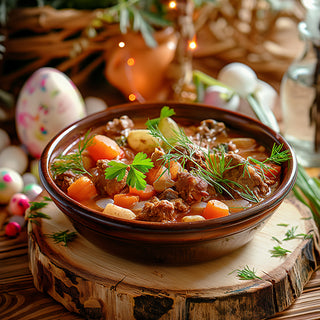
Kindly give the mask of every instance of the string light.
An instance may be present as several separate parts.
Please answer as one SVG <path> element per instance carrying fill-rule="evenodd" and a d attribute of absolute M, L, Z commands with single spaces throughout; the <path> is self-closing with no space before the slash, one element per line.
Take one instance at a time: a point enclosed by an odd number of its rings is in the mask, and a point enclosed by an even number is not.
<path fill-rule="evenodd" d="M 135 63 L 135 59 L 131 57 L 131 59 L 130 57 L 127 61 L 128 66 L 133 66 Z"/>
<path fill-rule="evenodd" d="M 178 6 L 177 5 L 176 1 L 170 1 L 169 3 L 169 7 L 170 9 L 174 9 Z"/>
<path fill-rule="evenodd" d="M 133 93 L 131 93 L 128 98 L 130 102 L 131 101 L 132 102 L 136 100 L 136 95 Z"/>
<path fill-rule="evenodd" d="M 194 37 L 190 42 L 189 40 L 188 46 L 190 50 L 195 50 L 197 47 L 197 43 Z"/>
<path fill-rule="evenodd" d="M 118 46 L 121 48 L 125 47 L 125 42 L 122 41 L 118 43 Z"/>

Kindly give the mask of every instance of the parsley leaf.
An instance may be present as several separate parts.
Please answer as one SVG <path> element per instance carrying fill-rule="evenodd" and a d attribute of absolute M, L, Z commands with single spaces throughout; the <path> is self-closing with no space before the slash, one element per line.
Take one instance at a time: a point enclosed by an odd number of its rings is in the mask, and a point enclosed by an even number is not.
<path fill-rule="evenodd" d="M 121 162 L 114 161 L 110 161 L 105 171 L 105 179 L 112 179 L 117 178 L 117 182 L 118 181 L 122 180 L 125 176 L 128 169 L 129 168 L 128 174 L 126 180 L 128 186 L 134 187 L 138 190 L 144 190 L 146 186 L 145 175 L 154 165 L 150 158 L 147 158 L 147 154 L 140 152 L 135 155 L 134 161 L 130 164 L 125 164 Z"/>

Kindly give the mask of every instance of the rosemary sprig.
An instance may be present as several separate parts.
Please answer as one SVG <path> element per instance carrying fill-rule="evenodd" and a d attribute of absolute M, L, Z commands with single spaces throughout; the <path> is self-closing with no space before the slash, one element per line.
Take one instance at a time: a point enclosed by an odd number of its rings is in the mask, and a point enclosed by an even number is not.
<path fill-rule="evenodd" d="M 313 237 L 313 235 L 312 234 L 308 234 L 300 233 L 296 234 L 296 232 L 298 228 L 298 226 L 293 226 L 291 229 L 287 230 L 287 232 L 285 234 L 286 237 L 282 240 L 285 241 L 296 239 L 308 239 Z"/>
<path fill-rule="evenodd" d="M 258 279 L 262 280 L 263 279 L 258 276 L 257 276 L 255 271 L 253 267 L 252 271 L 248 266 L 247 264 L 243 269 L 237 269 L 231 272 L 232 273 L 236 272 L 239 279 L 242 280 L 249 280 Z"/>
<path fill-rule="evenodd" d="M 76 174 L 86 174 L 91 175 L 84 167 L 82 156 L 84 151 L 92 142 L 92 136 L 90 137 L 91 130 L 88 130 L 83 138 L 79 140 L 77 152 L 69 154 L 61 155 L 55 159 L 55 161 L 51 165 L 51 171 L 54 177 L 54 178 L 58 175 L 62 174 L 69 170 Z"/>
<path fill-rule="evenodd" d="M 51 219 L 52 218 L 48 215 L 40 211 L 39 210 L 46 207 L 51 200 L 52 202 L 52 199 L 48 197 L 45 196 L 43 197 L 44 201 L 38 202 L 30 202 L 29 213 L 27 216 L 27 219 L 31 222 L 36 224 L 39 225 L 39 222 L 36 220 L 34 219 L 39 218 Z"/>
<path fill-rule="evenodd" d="M 280 246 L 274 246 L 272 250 L 270 250 L 270 252 L 272 257 L 282 257 L 288 254 L 289 253 L 291 253 L 291 251 L 284 248 Z"/>
<path fill-rule="evenodd" d="M 68 230 L 64 230 L 66 231 L 56 232 L 51 234 L 47 234 L 46 236 L 53 239 L 55 243 L 59 243 L 63 242 L 65 247 L 66 246 L 67 246 L 69 242 L 73 241 L 77 236 L 77 234 L 75 231 L 71 232 Z"/>

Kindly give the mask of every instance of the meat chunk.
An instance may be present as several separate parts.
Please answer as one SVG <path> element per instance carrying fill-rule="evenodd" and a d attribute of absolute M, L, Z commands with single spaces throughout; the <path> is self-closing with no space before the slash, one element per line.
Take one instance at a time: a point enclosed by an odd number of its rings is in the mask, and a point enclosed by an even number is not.
<path fill-rule="evenodd" d="M 76 174 L 70 170 L 69 170 L 65 172 L 56 176 L 55 178 L 55 182 L 59 188 L 65 192 L 67 192 L 68 187 L 76 180 L 82 175 Z"/>
<path fill-rule="evenodd" d="M 121 192 L 126 187 L 126 183 L 127 173 L 125 176 L 122 180 L 118 181 L 117 182 L 117 178 L 111 179 L 106 179 L 105 176 L 105 169 L 107 168 L 109 160 L 103 160 L 98 160 L 96 164 L 96 166 L 91 172 L 93 176 L 93 182 L 100 193 L 99 194 L 112 196 Z"/>
<path fill-rule="evenodd" d="M 110 137 L 114 139 L 116 139 L 122 136 L 127 136 L 129 131 L 134 127 L 134 123 L 133 122 L 128 116 L 124 115 L 119 118 L 116 118 L 106 124 L 106 134 Z"/>
<path fill-rule="evenodd" d="M 177 180 L 175 186 L 176 189 L 179 194 L 179 196 L 189 204 L 196 201 L 200 201 L 201 200 L 209 195 L 207 191 L 208 187 L 208 186 L 207 182 L 200 178 L 196 177 L 191 174 L 187 172 L 180 172 L 182 173 L 178 173 Z"/>
<path fill-rule="evenodd" d="M 191 153 L 192 160 L 187 157 L 184 158 L 184 168 L 189 171 L 193 168 L 197 168 L 197 164 L 202 167 L 206 169 L 205 157 L 203 153 L 200 149 L 196 148 L 191 144 L 187 146 L 177 145 L 172 153 L 177 153 L 189 156 L 190 156 Z M 192 150 L 192 152 L 189 151 Z"/>
<path fill-rule="evenodd" d="M 176 216 L 175 211 L 174 204 L 167 200 L 155 200 L 148 202 L 146 202 L 142 211 L 139 215 L 136 216 L 137 221 L 138 220 L 156 222 L 167 222 L 174 221 Z"/>
<path fill-rule="evenodd" d="M 153 161 L 154 167 L 159 167 L 163 165 L 164 165 L 164 159 L 162 158 L 165 153 L 161 148 L 155 148 L 155 151 L 152 153 L 151 158 L 152 163 Z"/>
<path fill-rule="evenodd" d="M 233 181 L 250 190 L 257 196 L 265 196 L 269 192 L 269 188 L 267 184 L 263 180 L 263 179 L 254 168 L 250 166 L 246 167 L 240 164 L 244 163 L 245 159 L 239 155 L 232 153 L 225 154 L 225 162 L 230 164 L 228 166 L 232 168 L 226 170 L 223 174 L 223 178 Z M 239 192 L 243 192 L 243 189 L 234 185 L 231 187 Z"/>
<path fill-rule="evenodd" d="M 222 134 L 226 135 L 226 128 L 224 123 L 211 119 L 209 119 L 201 121 L 200 126 L 197 127 L 194 135 L 192 138 L 194 142 L 206 148 L 211 148 L 216 145 L 215 144 L 215 139 L 218 135 Z"/>
<path fill-rule="evenodd" d="M 179 196 L 178 192 L 172 189 L 173 188 L 169 188 L 165 190 L 159 195 L 159 199 L 162 200 L 170 200 L 168 201 L 172 200 L 180 198 L 179 197 Z"/>

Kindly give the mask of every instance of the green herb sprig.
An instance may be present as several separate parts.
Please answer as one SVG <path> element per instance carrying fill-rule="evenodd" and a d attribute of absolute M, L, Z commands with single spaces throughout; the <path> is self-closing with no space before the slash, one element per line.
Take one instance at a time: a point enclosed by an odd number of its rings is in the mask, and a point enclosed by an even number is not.
<path fill-rule="evenodd" d="M 256 272 L 253 267 L 252 271 L 247 265 L 242 269 L 237 269 L 231 272 L 231 274 L 235 272 L 236 272 L 239 279 L 240 280 L 249 280 L 258 279 L 262 280 L 263 279 L 256 275 Z"/>
<path fill-rule="evenodd" d="M 34 219 L 39 218 L 51 219 L 51 217 L 45 213 L 44 213 L 40 211 L 39 210 L 46 207 L 52 199 L 48 197 L 44 196 L 43 199 L 45 201 L 37 202 L 30 202 L 29 213 L 27 216 L 27 219 L 31 222 L 36 224 L 39 225 L 39 222 L 36 220 Z"/>
<path fill-rule="evenodd" d="M 274 246 L 272 250 L 270 250 L 270 252 L 272 257 L 281 257 L 285 256 L 289 253 L 291 253 L 291 251 L 284 248 L 279 245 L 280 246 Z"/>
<path fill-rule="evenodd" d="M 140 152 L 135 155 L 134 161 L 130 164 L 125 164 L 121 162 L 114 161 L 110 161 L 105 171 L 105 179 L 112 179 L 117 178 L 117 181 L 121 181 L 125 176 L 128 169 L 128 174 L 126 180 L 127 184 L 132 187 L 134 187 L 138 190 L 144 190 L 146 186 L 146 177 L 145 173 L 147 173 L 154 165 L 150 158 L 147 158 L 147 154 Z"/>
<path fill-rule="evenodd" d="M 69 242 L 73 241 L 77 236 L 77 233 L 74 231 L 72 232 L 68 230 L 66 230 L 64 231 L 56 232 L 51 234 L 47 234 L 46 236 L 53 239 L 55 243 L 64 243 L 64 246 L 67 246 Z"/>
<path fill-rule="evenodd" d="M 287 232 L 285 234 L 286 237 L 282 240 L 285 241 L 296 239 L 309 239 L 313 237 L 313 235 L 312 234 L 298 233 L 298 234 L 296 233 L 298 228 L 298 226 L 293 226 L 291 229 L 287 230 Z"/>
<path fill-rule="evenodd" d="M 51 171 L 54 177 L 54 178 L 58 175 L 62 174 L 69 170 L 76 174 L 86 174 L 91 175 L 84 167 L 82 156 L 84 151 L 92 142 L 93 136 L 90 135 L 91 130 L 88 130 L 83 138 L 79 140 L 77 152 L 63 155 L 61 155 L 55 159 L 55 160 L 51 165 Z"/>
<path fill-rule="evenodd" d="M 163 117 L 167 117 L 173 115 L 175 111 L 165 106 L 161 111 L 160 118 L 150 120 L 146 123 L 149 130 L 152 135 L 160 140 L 167 152 L 163 156 L 164 163 L 169 165 L 172 160 L 179 162 L 184 166 L 187 161 L 192 162 L 195 168 L 193 172 L 195 175 L 205 180 L 220 193 L 224 192 L 233 198 L 232 194 L 232 190 L 238 193 L 242 198 L 255 203 L 259 202 L 258 197 L 249 188 L 229 179 L 223 177 L 224 172 L 238 166 L 244 166 L 244 174 L 248 166 L 253 166 L 257 164 L 266 170 L 270 170 L 270 168 L 264 163 L 269 162 L 281 163 L 289 160 L 290 158 L 287 150 L 281 151 L 283 145 L 273 146 L 271 154 L 267 159 L 262 162 L 255 159 L 251 158 L 244 162 L 236 165 L 231 165 L 231 160 L 227 161 L 225 157 L 225 152 L 223 147 L 212 150 L 205 150 L 200 146 L 192 142 L 182 129 L 175 133 L 174 144 L 169 141 L 159 129 L 158 124 Z M 193 155 L 197 152 L 201 153 L 204 156 L 206 167 L 204 167 L 194 160 Z M 217 161 L 215 156 L 212 158 L 212 153 L 219 154 L 219 161 Z"/>

